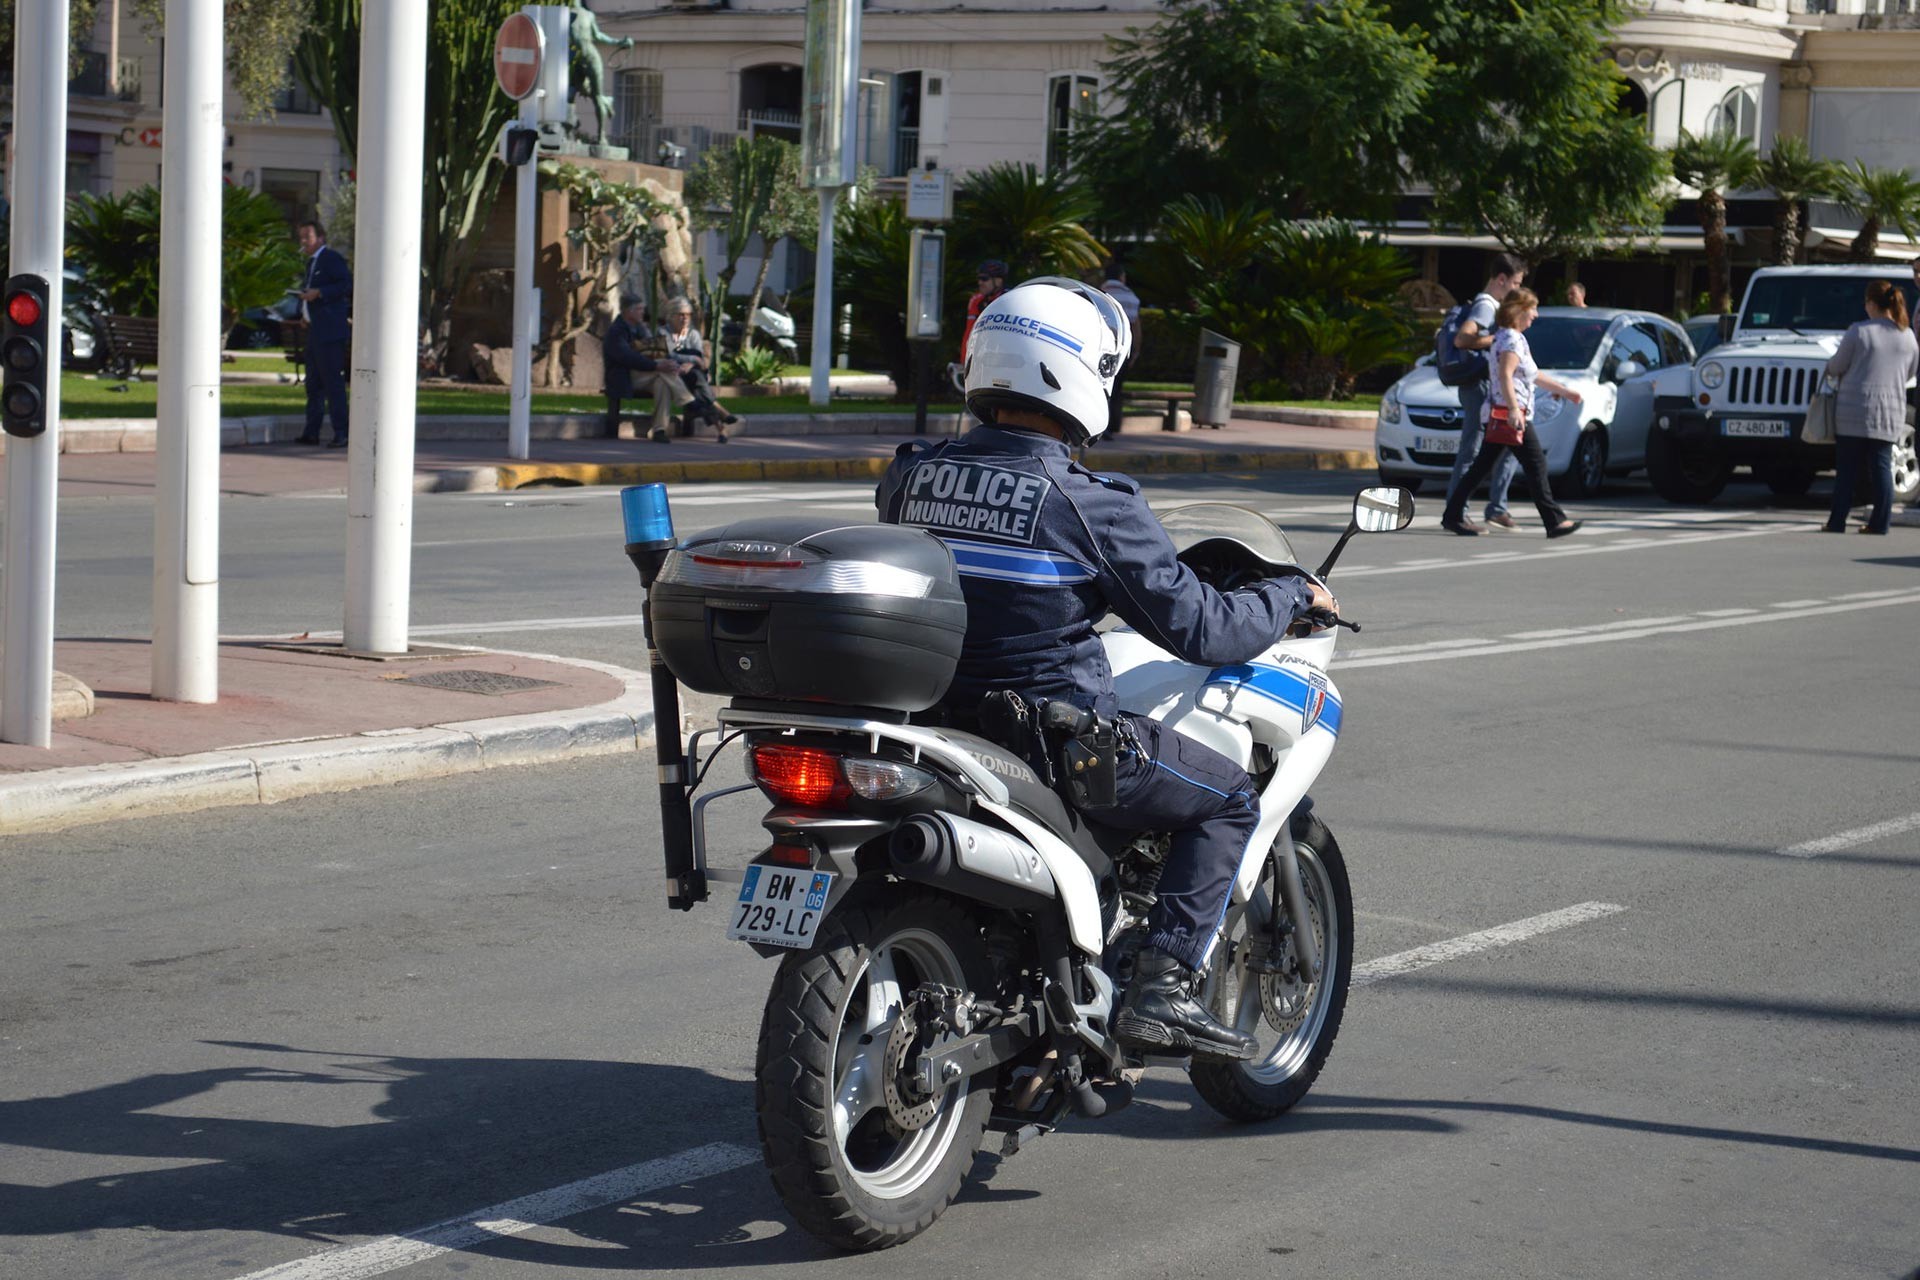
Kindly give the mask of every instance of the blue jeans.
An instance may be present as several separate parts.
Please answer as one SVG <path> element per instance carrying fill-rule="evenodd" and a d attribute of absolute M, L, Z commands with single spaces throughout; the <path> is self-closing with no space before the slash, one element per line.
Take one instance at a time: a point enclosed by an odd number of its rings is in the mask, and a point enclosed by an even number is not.
<path fill-rule="evenodd" d="M 1889 527 L 1893 503 L 1892 442 L 1842 435 L 1836 438 L 1836 473 L 1834 493 L 1827 528 L 1838 530 L 1843 529 L 1852 506 L 1856 478 L 1863 467 L 1867 470 L 1874 503 L 1865 525 L 1870 532 L 1885 533 Z"/>
<path fill-rule="evenodd" d="M 1483 437 L 1482 411 L 1486 400 L 1486 384 L 1474 383 L 1458 388 L 1464 417 L 1456 456 L 1448 484 L 1447 496 L 1449 504 L 1480 449 Z M 1488 518 L 1506 514 L 1509 487 L 1519 468 L 1518 461 L 1511 450 L 1494 464 L 1489 483 L 1488 503 L 1484 512 Z M 1463 508 L 1471 497 L 1470 493 L 1462 496 L 1459 506 Z"/>

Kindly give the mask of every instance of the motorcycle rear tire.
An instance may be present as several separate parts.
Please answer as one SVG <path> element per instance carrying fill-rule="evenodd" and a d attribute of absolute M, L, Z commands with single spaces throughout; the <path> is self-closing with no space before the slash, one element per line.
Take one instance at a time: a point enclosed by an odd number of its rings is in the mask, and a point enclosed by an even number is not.
<path fill-rule="evenodd" d="M 756 1109 L 763 1152 L 776 1191 L 797 1222 L 812 1235 L 842 1250 L 871 1252 L 905 1242 L 931 1226 L 960 1190 L 983 1138 L 992 1103 L 992 1076 L 963 1080 L 945 1090 L 933 1119 L 909 1132 L 892 1123 L 884 1096 L 884 1047 L 902 1000 L 924 983 L 992 993 L 992 971 L 979 922 L 963 904 L 937 894 L 889 891 L 844 904 L 823 925 L 814 950 L 783 958 L 769 994 L 760 1034 L 756 1079 Z"/>
<path fill-rule="evenodd" d="M 1218 1017 L 1261 1038 L 1260 1056 L 1244 1062 L 1195 1062 L 1190 1077 L 1202 1098 L 1225 1118 L 1246 1123 L 1270 1119 L 1292 1108 L 1309 1091 L 1328 1058 L 1341 1023 L 1351 978 L 1354 928 L 1351 886 L 1341 852 L 1327 827 L 1311 814 L 1296 819 L 1289 834 L 1276 843 L 1276 856 L 1291 851 L 1297 859 L 1315 933 L 1317 977 L 1302 1000 L 1297 1026 L 1278 1039 L 1258 989 L 1247 990 L 1245 976 L 1222 968 L 1241 955 L 1249 916 L 1268 910 L 1277 888 L 1270 863 L 1248 904 L 1232 907 L 1203 995 Z M 1274 974 L 1274 989 L 1284 998 L 1287 989 Z"/>

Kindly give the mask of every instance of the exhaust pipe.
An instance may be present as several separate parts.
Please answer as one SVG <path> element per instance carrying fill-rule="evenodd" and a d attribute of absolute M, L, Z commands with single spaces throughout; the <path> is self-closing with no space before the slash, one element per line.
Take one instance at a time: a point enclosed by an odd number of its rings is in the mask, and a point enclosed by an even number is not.
<path fill-rule="evenodd" d="M 1059 896 L 1055 882 L 1041 855 L 1023 840 L 1009 833 L 948 812 L 915 814 L 894 831 L 888 846 L 893 870 L 903 878 L 944 887 L 999 905 L 1024 908 Z"/>

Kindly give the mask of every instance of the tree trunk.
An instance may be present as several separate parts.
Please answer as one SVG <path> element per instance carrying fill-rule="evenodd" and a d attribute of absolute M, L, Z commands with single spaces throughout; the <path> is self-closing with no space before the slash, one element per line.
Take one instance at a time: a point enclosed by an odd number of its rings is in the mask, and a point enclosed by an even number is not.
<path fill-rule="evenodd" d="M 1848 261 L 1855 263 L 1870 263 L 1874 261 L 1878 242 L 1880 227 L 1879 218 L 1867 217 L 1851 243 Z"/>
<path fill-rule="evenodd" d="M 1800 245 L 1800 211 L 1798 201 L 1780 200 L 1777 205 L 1774 227 L 1774 261 L 1776 265 L 1793 265 L 1797 258 Z"/>
<path fill-rule="evenodd" d="M 1699 203 L 1699 219 L 1703 230 L 1708 269 L 1710 306 L 1715 313 L 1726 313 L 1730 308 L 1730 278 L 1725 224 L 1726 212 L 1723 194 L 1716 190 L 1702 191 Z"/>
<path fill-rule="evenodd" d="M 754 323 L 753 318 L 759 306 L 773 255 L 773 245 L 767 245 L 761 257 L 754 284 L 746 307 L 741 346 L 743 352 L 753 347 Z"/>

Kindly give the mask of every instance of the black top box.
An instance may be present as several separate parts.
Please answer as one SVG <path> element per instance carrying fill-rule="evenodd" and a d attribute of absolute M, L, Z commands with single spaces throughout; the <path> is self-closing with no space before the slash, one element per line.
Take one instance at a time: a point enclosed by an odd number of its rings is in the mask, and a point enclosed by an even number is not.
<path fill-rule="evenodd" d="M 669 555 L 647 601 L 655 646 L 678 681 L 703 693 L 918 712 L 937 705 L 953 678 L 966 627 L 966 607 L 951 552 L 938 538 L 915 528 L 866 524 L 823 527 L 817 519 L 778 517 L 741 521 L 696 535 Z"/>

